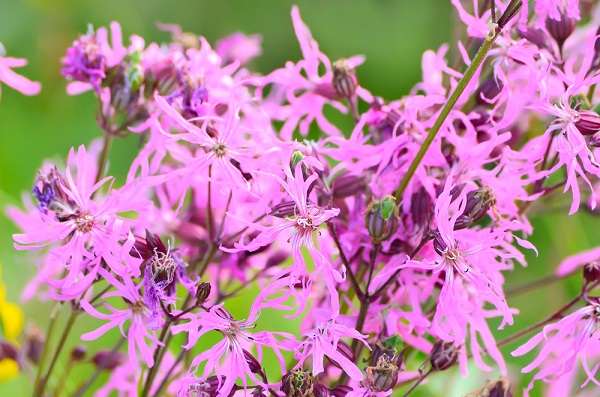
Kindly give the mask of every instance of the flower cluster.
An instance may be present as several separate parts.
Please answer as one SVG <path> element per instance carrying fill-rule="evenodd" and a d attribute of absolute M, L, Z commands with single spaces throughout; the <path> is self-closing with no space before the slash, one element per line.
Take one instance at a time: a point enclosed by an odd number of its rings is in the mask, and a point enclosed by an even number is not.
<path fill-rule="evenodd" d="M 73 316 L 84 313 L 101 321 L 80 339 L 100 339 L 117 327 L 124 338 L 114 350 L 93 356 L 98 369 L 113 369 L 113 374 L 95 395 L 146 396 L 154 395 L 201 396 L 387 396 L 413 379 L 417 387 L 429 373 L 458 365 L 465 377 L 470 357 L 482 371 L 509 372 L 489 320 L 509 329 L 517 319 L 504 291 L 504 273 L 525 262 L 523 250 L 536 250 L 526 239 L 533 232 L 526 210 L 560 189 L 569 193 L 570 215 L 583 207 L 594 210 L 600 173 L 600 90 L 599 6 L 579 12 L 578 1 L 535 0 L 535 14 L 528 15 L 519 1 L 491 1 L 492 9 L 479 9 L 478 2 L 453 1 L 469 37 L 459 46 L 466 71 L 449 65 L 446 45 L 423 54 L 423 77 L 407 97 L 382 100 L 360 84 L 357 71 L 365 59 L 357 55 L 331 62 L 293 6 L 292 20 L 303 58 L 262 76 L 247 66 L 261 53 L 259 37 L 237 33 L 218 42 L 216 46 L 173 25 L 159 25 L 173 36 L 167 44 L 147 43 L 137 35 L 124 45 L 119 25 L 93 30 L 77 38 L 62 61 L 70 94 L 92 91 L 99 101 L 98 121 L 105 139 L 70 151 L 65 168 L 48 163 L 40 169 L 25 211 L 10 207 L 9 214 L 23 232 L 14 236 L 16 249 L 38 251 L 38 271 L 23 295 L 70 303 Z M 539 356 L 522 371 L 537 371 L 533 379 L 556 380 L 569 373 L 562 395 L 570 395 L 581 366 L 588 383 L 600 385 L 597 378 L 599 345 L 593 336 L 600 323 L 600 302 L 590 294 L 599 284 L 600 270 L 587 268 L 588 278 L 580 295 L 546 323 L 544 330 L 513 353 L 519 356 L 542 344 Z M 123 184 L 117 185 L 107 173 L 110 141 L 133 134 L 140 135 L 143 143 Z M 301 318 L 301 330 L 285 333 L 279 322 L 261 320 L 266 313 L 284 319 Z M 330 120 L 331 111 L 348 115 L 356 125 L 348 132 Z M 241 294 L 252 302 L 239 318 L 229 299 Z M 36 396 L 42 396 L 53 366 L 36 383 Z M 506 378 L 480 389 L 489 390 L 508 391 Z M 0 58 L 0 81 L 15 82 L 2 74 L 2 66 L 18 66 L 8 58 Z M 597 249 L 576 263 L 600 260 Z M 78 390 L 82 392 L 98 386 L 94 377 Z M 586 306 L 560 318 L 582 300 Z M 33 93 L 35 85 L 20 84 L 24 93 Z M 276 363 L 267 370 L 264 364 L 269 357 Z M 119 353 L 121 342 L 127 345 L 127 355 Z"/>

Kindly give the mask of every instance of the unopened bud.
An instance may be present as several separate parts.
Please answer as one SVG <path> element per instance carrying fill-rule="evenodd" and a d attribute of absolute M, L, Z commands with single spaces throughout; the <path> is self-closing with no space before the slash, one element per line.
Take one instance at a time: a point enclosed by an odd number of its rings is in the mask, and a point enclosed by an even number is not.
<path fill-rule="evenodd" d="M 600 280 L 600 265 L 598 262 L 594 261 L 589 263 L 588 263 L 583 266 L 583 276 L 586 282 L 588 283 L 592 283 L 597 281 Z"/>
<path fill-rule="evenodd" d="M 258 361 L 251 353 L 244 349 L 243 348 L 243 353 L 246 361 L 251 372 L 259 375 L 263 374 L 263 371 L 261 365 Z"/>
<path fill-rule="evenodd" d="M 467 202 L 464 211 L 457 219 L 454 226 L 454 230 L 458 230 L 466 228 L 473 222 L 480 220 L 490 209 L 492 205 L 495 205 L 496 201 L 495 196 L 490 188 L 486 186 L 467 193 Z"/>
<path fill-rule="evenodd" d="M 355 93 L 358 83 L 357 77 L 354 69 L 348 63 L 346 59 L 341 59 L 333 63 L 333 72 L 332 85 L 340 96 L 347 98 L 352 97 Z"/>
<path fill-rule="evenodd" d="M 443 256 L 446 252 L 448 248 L 447 244 L 446 243 L 441 236 L 439 232 L 440 231 L 435 230 L 430 233 L 433 235 L 433 242 L 434 250 L 441 256 Z"/>
<path fill-rule="evenodd" d="M 365 217 L 365 225 L 374 243 L 380 243 L 390 238 L 396 231 L 398 227 L 398 208 L 394 196 L 388 195 L 381 200 L 372 202 L 367 209 Z"/>
<path fill-rule="evenodd" d="M 323 385 L 324 384 L 319 383 L 315 383 L 313 389 L 313 396 L 316 397 L 330 397 L 332 396 L 331 392 L 332 391 Z"/>
<path fill-rule="evenodd" d="M 26 353 L 27 358 L 32 362 L 36 364 L 40 363 L 41 358 L 44 346 L 46 342 L 45 336 L 43 335 L 42 331 L 37 328 L 31 327 L 26 332 L 24 345 L 24 349 Z"/>
<path fill-rule="evenodd" d="M 353 351 L 350 345 L 349 345 L 345 342 L 341 340 L 339 340 L 337 344 L 337 352 L 339 353 L 348 360 L 352 362 L 356 361 L 355 360 L 355 356 Z M 341 369 L 342 369 L 341 365 L 334 360 L 328 357 L 329 361 L 337 367 Z"/>
<path fill-rule="evenodd" d="M 83 345 L 79 345 L 72 349 L 71 354 L 71 360 L 74 361 L 79 361 L 83 360 L 86 356 L 87 352 L 87 348 Z"/>
<path fill-rule="evenodd" d="M 341 385 L 331 390 L 331 393 L 332 397 L 346 397 L 351 391 L 352 393 L 352 387 L 345 385 Z"/>
<path fill-rule="evenodd" d="M 397 382 L 398 378 L 399 369 L 395 362 L 395 357 L 390 358 L 386 353 L 385 355 L 380 356 L 376 366 L 372 366 L 366 367 L 366 376 L 364 383 L 367 388 L 381 392 L 387 391 L 393 388 Z"/>
<path fill-rule="evenodd" d="M 273 207 L 269 215 L 274 216 L 280 218 L 285 218 L 290 217 L 295 215 L 296 207 L 296 203 L 293 201 L 285 201 Z"/>
<path fill-rule="evenodd" d="M 125 362 L 125 356 L 121 353 L 117 351 L 108 351 L 104 350 L 95 354 L 92 359 L 92 362 L 99 368 L 112 371 L 118 366 Z"/>
<path fill-rule="evenodd" d="M 308 397 L 312 395 L 313 391 L 313 379 L 310 372 L 299 369 L 294 370 L 290 370 L 283 376 L 281 389 L 287 397 Z"/>
<path fill-rule="evenodd" d="M 0 361 L 7 359 L 16 360 L 18 356 L 18 352 L 17 347 L 5 340 L 1 340 L 3 341 L 0 341 Z"/>
<path fill-rule="evenodd" d="M 600 147 L 600 132 L 597 132 L 589 138 L 588 143 L 590 146 L 595 147 Z"/>
<path fill-rule="evenodd" d="M 475 99 L 478 105 L 489 105 L 488 101 L 496 97 L 501 92 L 502 88 L 502 84 L 494 77 L 490 77 L 483 81 L 475 93 Z"/>
<path fill-rule="evenodd" d="M 489 388 L 488 397 L 512 397 L 513 395 L 510 386 L 511 386 L 509 380 L 505 378 L 501 378 L 493 383 Z"/>
<path fill-rule="evenodd" d="M 539 29 L 529 27 L 525 26 L 518 26 L 516 30 L 519 36 L 520 37 L 527 40 L 541 49 L 544 48 L 548 48 L 548 43 L 547 36 L 544 32 Z"/>
<path fill-rule="evenodd" d="M 350 173 L 343 173 L 335 178 L 332 184 L 332 193 L 334 198 L 344 198 L 352 196 L 365 191 L 366 183 L 363 177 L 349 174 Z"/>
<path fill-rule="evenodd" d="M 211 290 L 211 284 L 207 282 L 202 282 L 197 288 L 196 294 L 197 304 L 202 304 L 207 301 L 208 297 L 210 296 Z"/>
<path fill-rule="evenodd" d="M 579 114 L 579 120 L 575 124 L 576 127 L 582 135 L 594 135 L 600 131 L 600 115 L 593 111 L 587 110 L 582 110 L 578 112 Z"/>
<path fill-rule="evenodd" d="M 458 358 L 458 350 L 456 346 L 453 342 L 438 340 L 434 345 L 430 353 L 429 358 L 431 364 L 434 369 L 441 371 L 445 370 L 449 368 L 455 364 Z"/>
<path fill-rule="evenodd" d="M 416 227 L 422 228 L 426 228 L 429 224 L 432 214 L 432 201 L 430 196 L 428 192 L 422 187 L 412 196 L 411 207 L 411 213 L 413 221 Z"/>
<path fill-rule="evenodd" d="M 574 32 L 576 25 L 576 20 L 567 16 L 567 15 L 561 13 L 561 19 L 558 21 L 554 19 L 550 18 L 546 18 L 546 28 L 550 34 L 555 40 L 561 49 L 567 38 Z"/>

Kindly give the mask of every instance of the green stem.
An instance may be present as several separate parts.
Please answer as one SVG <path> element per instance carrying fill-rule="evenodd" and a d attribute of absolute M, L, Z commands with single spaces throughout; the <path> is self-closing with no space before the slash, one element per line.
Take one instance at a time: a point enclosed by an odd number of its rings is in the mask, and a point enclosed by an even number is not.
<path fill-rule="evenodd" d="M 35 387 L 33 395 L 35 397 L 40 397 L 43 392 L 43 386 L 45 386 L 45 382 L 42 383 L 42 374 L 44 369 L 45 363 L 47 359 L 49 350 L 49 346 L 56 327 L 59 308 L 62 306 L 62 302 L 55 305 L 51 313 L 50 318 L 46 339 L 42 351 L 40 362 L 38 368 L 37 374 L 34 383 Z"/>
<path fill-rule="evenodd" d="M 113 138 L 113 136 L 109 134 L 105 133 L 103 146 L 98 163 L 98 167 L 96 179 L 96 183 L 100 181 L 103 177 L 104 173 L 104 169 L 108 160 L 109 153 Z"/>
<path fill-rule="evenodd" d="M 448 100 L 442 109 L 437 119 L 420 148 L 408 169 L 394 195 L 399 204 L 402 196 L 418 167 L 446 119 L 463 92 L 480 66 L 483 62 L 498 34 L 494 34 L 491 38 L 485 40 L 479 49 L 471 63 Z"/>
<path fill-rule="evenodd" d="M 35 396 L 41 396 L 48 381 L 49 380 L 54 368 L 63 349 L 76 319 L 78 313 L 77 308 L 73 308 L 55 351 L 52 360 L 46 373 L 39 381 L 39 394 L 35 394 Z"/>

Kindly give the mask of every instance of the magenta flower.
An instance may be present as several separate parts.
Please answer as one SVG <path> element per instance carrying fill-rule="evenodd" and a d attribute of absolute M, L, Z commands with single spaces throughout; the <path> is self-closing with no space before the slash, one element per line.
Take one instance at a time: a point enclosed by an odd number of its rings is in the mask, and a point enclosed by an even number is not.
<path fill-rule="evenodd" d="M 6 57 L 6 52 L 1 42 L 0 44 L 0 82 L 1 82 L 18 91 L 26 95 L 37 95 L 41 89 L 41 84 L 37 82 L 33 82 L 11 70 L 11 68 L 16 68 L 25 66 L 28 60 L 15 58 Z M 1 96 L 1 88 L 0 90 L 0 98 Z"/>
<path fill-rule="evenodd" d="M 526 373 L 539 369 L 526 389 L 526 393 L 532 389 L 535 381 L 540 380 L 547 382 L 552 382 L 573 369 L 578 359 L 588 377 L 582 387 L 591 381 L 600 387 L 600 381 L 596 379 L 596 374 L 600 366 L 599 362 L 590 368 L 587 358 L 587 354 L 590 347 L 594 346 L 594 353 L 598 346 L 593 335 L 598 331 L 600 324 L 600 304 L 595 301 L 556 322 L 558 323 L 546 325 L 541 332 L 535 335 L 526 343 L 512 352 L 512 356 L 520 356 L 526 354 L 538 345 L 542 345 L 539 354 L 529 365 L 521 370 Z"/>
<path fill-rule="evenodd" d="M 139 286 L 136 286 L 130 278 L 124 276 L 122 283 L 109 272 L 101 268 L 97 272 L 113 286 L 117 291 L 105 293 L 102 298 L 119 297 L 125 300 L 129 307 L 123 310 L 116 309 L 105 302 L 104 306 L 111 312 L 106 314 L 100 312 L 84 299 L 80 303 L 82 307 L 87 313 L 96 318 L 109 321 L 97 329 L 81 336 L 81 340 L 94 340 L 105 334 L 110 329 L 118 327 L 123 335 L 128 341 L 129 362 L 133 364 L 139 362 L 137 353 L 139 352 L 142 358 L 148 367 L 152 367 L 154 363 L 153 355 L 154 351 L 153 347 L 162 344 L 154 335 L 148 332 L 148 323 L 152 315 L 151 311 L 144 303 L 139 293 Z M 153 345 L 149 346 L 146 340 L 147 338 Z M 129 327 L 125 330 L 127 323 Z"/>
<path fill-rule="evenodd" d="M 285 181 L 275 174 L 270 175 L 277 180 L 293 201 L 293 211 L 294 217 L 288 217 L 278 225 L 267 227 L 254 224 L 249 225 L 253 228 L 259 230 L 260 234 L 247 243 L 240 242 L 235 244 L 233 249 L 221 247 L 225 252 L 255 251 L 272 243 L 281 232 L 286 231 L 291 233 L 289 240 L 292 244 L 292 255 L 294 263 L 289 275 L 290 289 L 306 274 L 306 265 L 301 252 L 301 247 L 306 247 L 315 262 L 316 272 L 322 273 L 331 297 L 332 309 L 335 316 L 339 311 L 339 299 L 335 283 L 344 281 L 344 276 L 334 269 L 331 263 L 316 247 L 313 241 L 313 233 L 325 222 L 339 214 L 339 209 L 323 209 L 311 203 L 308 198 L 310 187 L 319 176 L 315 173 L 311 174 L 308 178 L 304 179 L 303 166 L 310 166 L 320 171 L 324 170 L 323 165 L 314 158 L 306 155 L 296 166 L 293 174 L 290 166 L 291 154 L 283 157 L 283 165 L 286 177 Z"/>
<path fill-rule="evenodd" d="M 306 338 L 296 349 L 295 358 L 299 360 L 296 368 L 300 367 L 309 357 L 312 357 L 312 374 L 316 376 L 324 371 L 324 357 L 326 356 L 337 363 L 342 369 L 351 378 L 359 381 L 363 379 L 363 374 L 353 361 L 349 359 L 347 355 L 341 353 L 337 348 L 341 338 L 346 337 L 357 339 L 370 349 L 369 345 L 365 342 L 366 335 L 362 335 L 356 330 L 336 322 L 332 320 L 319 324 L 313 329 L 304 334 Z"/>
<path fill-rule="evenodd" d="M 262 332 L 252 333 L 247 330 L 254 328 L 259 313 L 251 312 L 249 320 L 235 321 L 230 313 L 223 309 L 221 305 L 214 306 L 208 311 L 195 314 L 185 314 L 183 318 L 191 320 L 187 323 L 172 326 L 171 330 L 174 335 L 185 331 L 188 335 L 188 343 L 182 347 L 188 350 L 196 346 L 200 337 L 210 331 L 219 331 L 225 338 L 211 348 L 204 351 L 194 358 L 188 374 L 188 381 L 184 381 L 182 395 L 189 391 L 189 387 L 194 383 L 194 375 L 199 369 L 201 363 L 206 361 L 200 380 L 206 380 L 213 372 L 220 381 L 217 387 L 218 393 L 217 397 L 227 397 L 234 387 L 237 379 L 241 379 L 245 390 L 248 378 L 256 384 L 267 388 L 263 372 L 258 362 L 247 349 L 248 345 L 267 346 L 273 349 L 279 360 L 281 367 L 285 369 L 285 363 L 280 350 L 291 350 L 297 345 L 292 335 L 281 333 Z M 275 335 L 283 336 L 286 340 L 282 342 L 275 338 Z"/>
<path fill-rule="evenodd" d="M 95 183 L 97 172 L 94 156 L 88 156 L 82 145 L 75 154 L 74 148 L 70 152 L 64 177 L 53 169 L 47 174 L 41 174 L 34 192 L 39 202 L 39 217 L 43 220 L 42 225 L 36 220 L 37 229 L 26 228 L 26 234 L 14 234 L 15 248 L 27 250 L 49 246 L 67 270 L 67 275 L 62 283 L 63 292 L 67 293 L 77 283 L 76 291 L 83 292 L 94 278 L 80 279 L 82 274 L 92 270 L 88 266 L 99 266 L 99 261 L 95 258 L 102 258 L 115 273 L 124 276 L 131 273 L 135 278 L 141 274 L 139 267 L 140 260 L 129 255 L 134 239 L 125 220 L 117 216 L 119 212 L 141 210 L 147 203 L 144 198 L 136 198 L 133 186 L 126 186 L 119 190 L 111 189 L 105 199 L 94 198 L 94 194 L 111 178 L 107 177 Z M 87 279 L 86 283 L 80 282 Z"/>

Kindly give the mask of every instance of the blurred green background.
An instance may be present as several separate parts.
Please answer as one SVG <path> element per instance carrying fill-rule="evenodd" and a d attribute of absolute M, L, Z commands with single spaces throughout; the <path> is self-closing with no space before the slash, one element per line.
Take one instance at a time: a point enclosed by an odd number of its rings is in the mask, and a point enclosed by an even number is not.
<path fill-rule="evenodd" d="M 184 30 L 205 36 L 211 43 L 232 32 L 257 33 L 263 35 L 263 55 L 252 66 L 263 74 L 301 57 L 290 19 L 291 2 L 267 0 L 239 1 L 193 0 L 166 1 L 146 0 L 0 0 L 0 39 L 10 56 L 29 59 L 30 64 L 17 72 L 42 83 L 42 94 L 28 98 L 3 86 L 0 107 L 0 207 L 10 204 L 19 205 L 21 193 L 28 194 L 39 166 L 48 157 L 63 164 L 70 147 L 85 144 L 101 135 L 95 121 L 95 99 L 90 93 L 73 97 L 65 95 L 65 81 L 60 74 L 60 61 L 67 47 L 91 24 L 95 27 L 105 26 L 113 20 L 121 23 L 125 37 L 135 33 L 145 38 L 146 42 L 167 40 L 170 36 L 155 29 L 155 21 L 180 24 Z M 323 51 L 332 60 L 357 54 L 365 54 L 368 61 L 357 70 L 361 84 L 375 94 L 388 99 L 400 98 L 421 78 L 421 56 L 424 50 L 437 48 L 447 41 L 453 46 L 460 32 L 449 0 L 396 1 L 392 0 L 361 1 L 333 0 L 323 1 L 313 0 L 299 3 L 301 14 Z M 508 276 L 507 289 L 550 273 L 562 257 L 594 243 L 588 233 L 592 221 L 580 216 L 551 215 L 532 219 L 537 229 L 532 240 L 540 250 L 540 257 L 530 257 L 529 269 L 518 269 Z M 514 327 L 497 333 L 500 339 L 536 321 L 576 293 L 579 281 L 574 279 L 570 285 L 555 284 L 509 300 L 510 305 L 521 310 Z M 25 252 L 13 251 L 11 234 L 17 231 L 2 213 L 0 217 L 0 257 L 9 300 L 17 302 L 25 283 L 36 270 L 35 261 Z M 436 375 L 427 387 L 417 392 L 414 396 L 458 396 L 483 385 L 486 379 L 493 379 L 498 374 L 483 374 L 474 369 L 465 381 L 454 371 L 450 376 Z M 111 155 L 111 173 L 122 181 L 128 165 L 135 154 L 137 140 L 132 137 L 114 143 Z M 23 306 L 29 322 L 36 322 L 43 330 L 46 326 L 51 305 L 31 302 Z M 22 377 L 0 386 L 0 396 L 30 394 L 30 383 Z M 511 368 L 511 379 L 519 380 L 518 369 L 532 356 L 527 356 Z M 76 328 L 74 335 L 94 329 L 88 324 Z M 110 347 L 110 336 L 98 344 Z M 89 369 L 82 369 L 78 374 L 89 374 Z M 69 343 L 73 345 L 78 342 L 75 335 Z M 508 354 L 514 344 L 503 350 Z"/>

